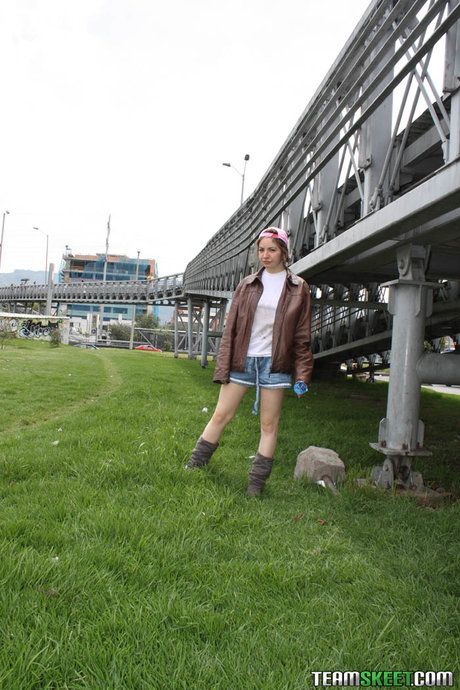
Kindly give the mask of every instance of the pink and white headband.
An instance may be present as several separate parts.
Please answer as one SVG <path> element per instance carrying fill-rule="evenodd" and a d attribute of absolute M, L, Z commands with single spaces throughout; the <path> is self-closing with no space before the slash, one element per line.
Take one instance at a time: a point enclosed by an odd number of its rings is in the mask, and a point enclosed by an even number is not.
<path fill-rule="evenodd" d="M 288 238 L 287 234 L 283 229 L 275 227 L 270 227 L 263 230 L 259 235 L 258 240 L 266 237 L 271 238 L 276 238 L 280 240 L 288 247 Z"/>

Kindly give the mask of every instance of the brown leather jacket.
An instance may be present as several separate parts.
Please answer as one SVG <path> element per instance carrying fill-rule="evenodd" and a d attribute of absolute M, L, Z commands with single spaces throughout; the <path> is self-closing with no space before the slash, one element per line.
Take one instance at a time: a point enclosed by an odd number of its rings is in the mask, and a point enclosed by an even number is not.
<path fill-rule="evenodd" d="M 311 302 L 309 287 L 305 281 L 288 270 L 286 279 L 275 314 L 272 348 L 272 372 L 294 374 L 294 381 L 301 380 L 306 383 L 310 382 L 313 366 L 313 357 L 310 346 Z M 245 277 L 239 284 L 235 290 L 222 337 L 213 380 L 217 383 L 228 383 L 230 370 L 244 372 L 246 359 L 256 307 L 263 291 L 263 285 L 260 278 L 263 267 L 259 272 Z"/>

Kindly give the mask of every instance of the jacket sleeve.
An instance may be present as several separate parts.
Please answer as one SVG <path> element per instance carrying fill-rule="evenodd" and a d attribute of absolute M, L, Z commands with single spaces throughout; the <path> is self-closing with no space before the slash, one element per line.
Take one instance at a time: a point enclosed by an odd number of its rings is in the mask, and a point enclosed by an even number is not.
<path fill-rule="evenodd" d="M 311 351 L 311 299 L 309 286 L 304 281 L 303 286 L 304 293 L 303 298 L 303 307 L 297 325 L 296 331 L 294 337 L 294 371 L 295 381 L 301 380 L 308 384 L 311 379 L 313 367 L 313 355 Z"/>
<path fill-rule="evenodd" d="M 237 318 L 240 297 L 243 283 L 241 281 L 233 294 L 230 309 L 227 316 L 225 325 L 222 336 L 216 363 L 213 379 L 215 383 L 225 384 L 229 382 L 229 377 L 231 366 L 233 341 L 236 330 Z"/>

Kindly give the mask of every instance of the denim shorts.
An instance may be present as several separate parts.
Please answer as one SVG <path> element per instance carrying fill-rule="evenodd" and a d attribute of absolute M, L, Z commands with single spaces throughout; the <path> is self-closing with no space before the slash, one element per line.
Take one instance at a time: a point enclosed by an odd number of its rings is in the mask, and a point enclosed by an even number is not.
<path fill-rule="evenodd" d="M 271 373 L 271 357 L 247 357 L 246 359 L 244 372 L 231 371 L 229 378 L 230 382 L 249 386 L 255 386 L 268 389 L 279 388 L 291 388 L 291 375 L 284 373 Z"/>

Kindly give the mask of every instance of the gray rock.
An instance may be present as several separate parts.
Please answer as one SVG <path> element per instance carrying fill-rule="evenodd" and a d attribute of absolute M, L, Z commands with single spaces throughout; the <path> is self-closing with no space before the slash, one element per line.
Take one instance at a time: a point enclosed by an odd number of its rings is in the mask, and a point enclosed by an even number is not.
<path fill-rule="evenodd" d="M 411 471 L 410 478 L 410 488 L 417 491 L 423 491 L 424 487 L 424 485 L 423 478 L 421 473 L 416 471 Z"/>
<path fill-rule="evenodd" d="M 313 482 L 317 482 L 321 480 L 329 479 L 334 485 L 345 480 L 345 467 L 343 462 L 334 450 L 314 446 L 310 446 L 298 455 L 294 475 L 295 479 L 307 478 Z"/>
<path fill-rule="evenodd" d="M 368 478 L 357 478 L 355 479 L 354 480 L 354 484 L 359 487 L 373 487 L 376 486 L 370 482 L 372 481 Z"/>

